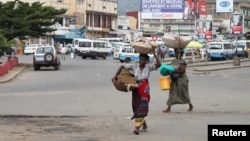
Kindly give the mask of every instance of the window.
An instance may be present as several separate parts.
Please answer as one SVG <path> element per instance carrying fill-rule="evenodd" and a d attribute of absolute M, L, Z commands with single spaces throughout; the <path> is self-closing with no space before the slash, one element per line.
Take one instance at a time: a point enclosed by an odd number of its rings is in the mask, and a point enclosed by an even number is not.
<path fill-rule="evenodd" d="M 79 47 L 91 47 L 91 42 L 79 42 Z"/>
<path fill-rule="evenodd" d="M 104 42 L 94 42 L 93 45 L 94 48 L 105 48 L 105 44 L 107 43 Z"/>
<path fill-rule="evenodd" d="M 224 49 L 232 49 L 232 44 L 224 44 Z"/>
<path fill-rule="evenodd" d="M 53 48 L 49 47 L 45 47 L 47 48 L 44 48 L 44 53 L 45 53 L 49 52 L 54 53 Z"/>
<path fill-rule="evenodd" d="M 79 5 L 84 3 L 84 0 L 77 0 L 77 4 Z"/>

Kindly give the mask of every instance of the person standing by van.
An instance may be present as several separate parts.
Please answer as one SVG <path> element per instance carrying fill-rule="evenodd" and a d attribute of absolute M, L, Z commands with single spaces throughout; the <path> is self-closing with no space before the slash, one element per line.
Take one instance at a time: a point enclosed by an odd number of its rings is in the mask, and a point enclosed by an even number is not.
<path fill-rule="evenodd" d="M 65 55 L 67 51 L 66 47 L 62 47 L 61 50 L 62 56 L 62 60 L 65 60 Z"/>
<path fill-rule="evenodd" d="M 147 126 L 145 118 L 148 114 L 149 109 L 150 93 L 149 76 L 151 71 L 156 70 L 160 67 L 161 63 L 158 57 L 155 52 L 155 50 L 152 51 L 152 52 L 156 60 L 156 63 L 146 64 L 149 62 L 149 58 L 148 54 L 140 54 L 139 57 L 139 64 L 130 64 L 128 63 L 123 65 L 119 67 L 115 75 L 112 79 L 112 81 L 116 81 L 118 76 L 122 70 L 122 69 L 126 69 L 131 71 L 133 73 L 137 80 L 137 86 L 131 87 L 130 88 L 132 91 L 132 101 L 133 117 L 130 119 L 133 120 L 134 118 L 135 124 L 134 134 L 138 135 L 139 134 L 139 130 L 142 126 L 142 129 L 146 130 L 148 126 Z"/>

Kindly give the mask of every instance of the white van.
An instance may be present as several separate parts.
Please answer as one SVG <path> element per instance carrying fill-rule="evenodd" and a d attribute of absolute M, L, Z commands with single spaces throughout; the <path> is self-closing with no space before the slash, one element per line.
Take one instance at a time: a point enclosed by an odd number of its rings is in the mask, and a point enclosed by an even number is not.
<path fill-rule="evenodd" d="M 107 41 L 109 45 L 110 47 L 111 45 L 112 50 L 111 48 L 111 53 L 114 53 L 115 43 L 118 43 L 123 42 L 123 38 L 109 37 L 105 38 L 98 38 L 98 40 Z"/>
<path fill-rule="evenodd" d="M 111 49 L 109 45 L 108 47 L 108 43 L 105 41 L 97 40 L 85 39 L 75 38 L 77 39 L 73 39 L 73 44 L 75 48 L 76 50 L 77 48 L 78 55 L 82 57 L 82 59 L 86 59 L 87 57 L 91 57 L 92 59 L 96 59 L 98 57 L 102 57 L 100 58 L 106 59 L 106 57 L 109 53 L 110 55 Z"/>
<path fill-rule="evenodd" d="M 208 47 L 209 51 L 208 55 L 208 59 L 212 60 L 219 59 L 232 59 L 234 55 L 233 48 L 233 44 L 232 42 L 228 42 L 224 41 L 226 42 L 212 42 L 208 43 Z"/>
<path fill-rule="evenodd" d="M 114 49 L 113 59 L 115 59 L 119 60 L 120 54 L 123 53 L 134 53 L 134 48 L 133 48 L 129 46 L 119 46 Z"/>
<path fill-rule="evenodd" d="M 127 43 L 116 43 L 115 42 L 114 47 L 113 59 L 119 59 L 120 54 L 125 50 L 130 50 L 128 49 L 133 48 Z"/>
<path fill-rule="evenodd" d="M 233 48 L 234 56 L 238 55 L 236 56 L 240 57 L 245 57 L 247 58 L 249 54 L 248 54 L 247 50 L 248 46 L 249 48 L 250 42 L 249 40 L 238 40 L 237 43 L 237 49 L 236 46 L 236 42 L 235 40 L 233 44 Z"/>

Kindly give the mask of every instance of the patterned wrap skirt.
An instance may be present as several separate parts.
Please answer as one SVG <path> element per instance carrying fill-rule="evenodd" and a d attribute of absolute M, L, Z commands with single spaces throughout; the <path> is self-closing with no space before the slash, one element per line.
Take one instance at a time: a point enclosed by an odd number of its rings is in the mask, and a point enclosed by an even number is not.
<path fill-rule="evenodd" d="M 150 89 L 148 80 L 143 80 L 138 82 L 138 88 L 134 89 L 132 92 L 132 104 L 133 114 L 134 114 L 132 118 L 130 119 L 139 118 L 143 118 L 147 116 L 149 108 L 150 94 Z"/>

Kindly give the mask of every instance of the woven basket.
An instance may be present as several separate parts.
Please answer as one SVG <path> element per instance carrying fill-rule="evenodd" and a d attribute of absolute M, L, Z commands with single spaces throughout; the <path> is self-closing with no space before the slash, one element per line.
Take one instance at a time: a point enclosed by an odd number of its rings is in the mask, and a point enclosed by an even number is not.
<path fill-rule="evenodd" d="M 162 39 L 165 45 L 170 48 L 178 48 L 182 49 L 186 47 L 188 44 L 188 43 L 192 41 L 192 38 L 190 37 L 185 37 L 177 35 L 167 35 L 163 37 L 162 38 Z"/>
<path fill-rule="evenodd" d="M 141 38 L 143 39 L 139 41 L 135 41 L 130 44 L 132 48 L 133 47 L 134 48 L 136 52 L 146 54 L 151 53 L 153 49 L 157 48 L 158 46 L 159 45 L 155 42 L 148 42 L 150 41 L 144 38 Z"/>
<path fill-rule="evenodd" d="M 128 92 L 126 84 L 134 84 L 135 86 L 136 82 L 136 78 L 132 75 L 134 74 L 132 74 L 127 70 L 125 69 L 124 68 L 118 76 L 117 81 L 113 81 L 113 84 L 117 90 L 125 92 Z"/>

